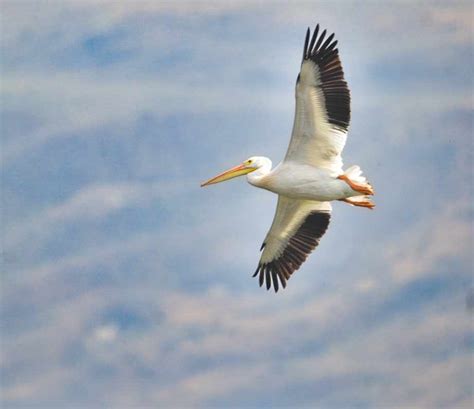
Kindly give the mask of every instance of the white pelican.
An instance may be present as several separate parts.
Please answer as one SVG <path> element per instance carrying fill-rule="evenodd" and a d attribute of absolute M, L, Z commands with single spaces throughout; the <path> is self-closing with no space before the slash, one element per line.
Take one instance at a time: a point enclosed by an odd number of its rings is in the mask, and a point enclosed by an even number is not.
<path fill-rule="evenodd" d="M 284 289 L 288 279 L 301 265 L 318 244 L 328 227 L 331 215 L 331 201 L 339 200 L 351 205 L 371 208 L 375 207 L 368 197 L 375 193 L 358 166 L 353 166 L 344 171 L 341 153 L 345 144 L 350 117 L 350 94 L 344 75 L 333 33 L 325 41 L 326 29 L 318 37 L 319 27 L 318 23 L 310 40 L 310 29 L 307 30 L 300 72 L 297 78 L 295 94 L 296 108 L 291 140 L 284 160 L 272 170 L 272 160 L 259 156 L 251 157 L 240 164 L 204 182 L 201 186 L 218 183 L 245 174 L 250 184 L 278 194 L 278 202 L 273 222 L 261 248 L 263 252 L 254 276 L 259 275 L 260 287 L 265 281 L 267 290 L 273 285 L 275 292 L 279 290 L 279 280 Z"/>

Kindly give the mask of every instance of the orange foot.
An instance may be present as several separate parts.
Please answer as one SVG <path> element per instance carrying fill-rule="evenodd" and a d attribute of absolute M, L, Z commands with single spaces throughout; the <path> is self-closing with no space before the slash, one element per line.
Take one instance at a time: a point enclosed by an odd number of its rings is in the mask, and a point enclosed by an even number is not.
<path fill-rule="evenodd" d="M 341 174 L 343 175 L 338 176 L 338 179 L 345 181 L 353 190 L 363 194 L 366 195 L 373 195 L 374 191 L 372 187 L 369 183 L 365 183 L 363 184 L 357 183 L 348 178 L 345 174 Z"/>
<path fill-rule="evenodd" d="M 375 204 L 369 200 L 353 200 L 349 198 L 345 199 L 340 199 L 340 201 L 342 201 L 351 205 L 355 206 L 364 207 L 368 208 L 372 210 L 375 206 Z"/>

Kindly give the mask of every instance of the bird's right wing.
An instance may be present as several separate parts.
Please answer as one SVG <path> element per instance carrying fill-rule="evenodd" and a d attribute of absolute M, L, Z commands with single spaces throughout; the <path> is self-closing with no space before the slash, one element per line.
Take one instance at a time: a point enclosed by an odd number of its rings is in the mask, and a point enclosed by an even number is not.
<path fill-rule="evenodd" d="M 294 122 L 291 140 L 286 154 L 285 161 L 293 161 L 327 169 L 338 174 L 342 169 L 342 162 L 341 153 L 345 145 L 350 118 L 350 92 L 346 83 L 337 48 L 337 41 L 333 41 L 334 33 L 325 40 L 326 30 L 324 30 L 318 38 L 319 24 L 313 33 L 311 41 L 309 27 L 306 36 L 303 58 L 295 89 L 296 105 Z"/>
<path fill-rule="evenodd" d="M 329 225 L 331 209 L 330 203 L 291 199 L 280 195 L 278 201 L 277 207 L 273 222 L 262 246 L 263 252 L 254 277 L 259 274 L 260 287 L 265 280 L 267 289 L 271 288 L 272 282 L 276 293 L 279 287 L 278 278 L 284 288 L 293 271 L 297 270 L 319 243 L 320 238 L 324 235 Z"/>

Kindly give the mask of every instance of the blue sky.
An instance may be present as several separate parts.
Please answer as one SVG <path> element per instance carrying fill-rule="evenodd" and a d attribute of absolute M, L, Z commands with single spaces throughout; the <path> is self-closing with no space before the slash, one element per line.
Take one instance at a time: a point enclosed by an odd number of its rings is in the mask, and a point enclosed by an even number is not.
<path fill-rule="evenodd" d="M 2 172 L 1 400 L 5 407 L 277 407 L 363 408 L 398 407 L 470 407 L 473 402 L 472 330 L 473 264 L 472 163 L 473 141 L 473 6 L 468 2 L 172 2 L 22 2 L 2 2 L 1 124 Z M 346 76 L 352 95 L 352 122 L 344 156 L 346 165 L 359 164 L 377 189 L 375 212 L 335 203 L 332 224 L 317 250 L 277 295 L 262 290 L 251 276 L 258 262 L 260 245 L 271 223 L 277 197 L 250 186 L 243 179 L 201 190 L 199 182 L 251 155 L 266 155 L 277 163 L 285 154 L 293 119 L 295 81 L 300 62 L 305 30 L 318 22 L 336 35 Z"/>

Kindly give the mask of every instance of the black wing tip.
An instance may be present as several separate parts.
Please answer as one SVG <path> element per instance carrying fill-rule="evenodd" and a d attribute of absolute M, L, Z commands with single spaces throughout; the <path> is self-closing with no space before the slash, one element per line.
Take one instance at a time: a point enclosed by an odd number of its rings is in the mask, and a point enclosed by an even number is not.
<path fill-rule="evenodd" d="M 303 57 L 302 59 L 303 61 L 308 58 L 308 47 L 310 35 L 310 29 L 308 26 L 306 33 L 304 46 L 303 53 Z"/>
<path fill-rule="evenodd" d="M 259 263 L 253 277 L 259 276 L 259 286 L 263 287 L 264 283 L 268 292 L 272 286 L 276 294 L 280 288 L 285 289 L 289 279 L 294 272 L 298 270 L 309 255 L 318 245 L 321 237 L 326 233 L 331 219 L 331 211 L 312 211 L 306 218 L 294 236 L 289 241 L 285 248 L 284 252 L 278 258 L 267 263 Z"/>
<path fill-rule="evenodd" d="M 326 37 L 327 31 L 325 28 L 318 36 L 319 27 L 319 23 L 315 29 L 311 38 L 311 42 L 308 45 L 308 33 L 306 37 L 304 56 L 303 62 L 309 60 L 316 64 L 321 76 L 322 88 L 326 101 L 326 108 L 329 122 L 334 127 L 344 132 L 348 130 L 351 117 L 350 106 L 350 92 L 347 84 L 344 78 L 344 72 L 339 57 L 338 41 L 334 39 L 335 32 Z M 300 80 L 300 74 L 297 79 L 298 84 Z"/>
<path fill-rule="evenodd" d="M 268 263 L 259 263 L 258 267 L 252 277 L 259 275 L 259 286 L 262 287 L 265 285 L 267 291 L 273 287 L 275 293 L 279 293 L 278 292 L 280 288 L 280 283 L 282 288 L 286 288 L 286 279 L 283 274 L 277 268 L 274 262 Z"/>
<path fill-rule="evenodd" d="M 252 276 L 252 277 L 256 277 L 258 273 L 261 266 L 260 264 L 258 265 L 256 270 Z"/>
<path fill-rule="evenodd" d="M 265 280 L 267 292 L 271 287 L 271 282 L 270 269 L 268 265 L 267 265 L 265 269 Z"/>
<path fill-rule="evenodd" d="M 310 59 L 314 60 L 317 56 L 321 54 L 325 54 L 329 51 L 334 49 L 338 41 L 333 41 L 335 33 L 333 33 L 327 37 L 325 42 L 322 44 L 325 38 L 327 33 L 327 29 L 324 29 L 319 35 L 320 24 L 319 26 L 319 22 L 315 27 L 312 36 L 311 33 L 310 27 L 307 28 L 305 39 L 303 54 L 303 61 Z"/>
<path fill-rule="evenodd" d="M 280 289 L 285 289 L 287 286 L 287 282 L 293 273 L 298 270 L 302 263 L 286 260 L 278 260 L 267 263 L 260 263 L 252 277 L 259 275 L 259 286 L 264 288 L 268 291 L 273 287 L 274 292 L 278 293 Z"/>

